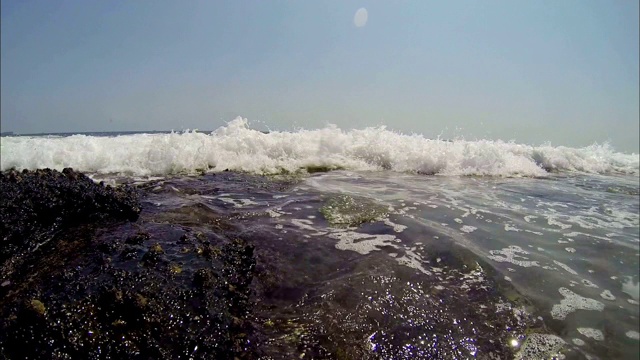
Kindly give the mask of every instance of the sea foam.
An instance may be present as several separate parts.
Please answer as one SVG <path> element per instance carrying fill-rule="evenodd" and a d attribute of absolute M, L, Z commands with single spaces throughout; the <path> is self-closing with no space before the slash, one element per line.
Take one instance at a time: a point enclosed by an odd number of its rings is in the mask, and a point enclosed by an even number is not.
<path fill-rule="evenodd" d="M 61 169 L 67 166 L 88 173 L 138 175 L 142 176 L 193 173 L 200 170 L 213 171 L 234 170 L 262 174 L 292 172 L 307 168 L 329 168 L 356 170 L 388 170 L 402 172 L 449 175 L 526 176 L 543 176 L 550 170 L 596 173 L 618 173 L 637 174 L 640 160 L 637 154 L 616 153 L 608 144 L 578 148 L 522 145 L 511 142 L 484 140 L 460 140 L 450 141 L 426 138 L 421 135 L 405 135 L 379 127 L 356 130 L 343 130 L 331 125 L 318 130 L 277 131 L 265 133 L 250 128 L 246 119 L 238 118 L 210 133 L 191 131 L 181 133 L 124 135 L 111 137 L 76 135 L 65 137 L 39 136 L 2 137 L 0 153 L 1 170 L 46 168 Z"/>

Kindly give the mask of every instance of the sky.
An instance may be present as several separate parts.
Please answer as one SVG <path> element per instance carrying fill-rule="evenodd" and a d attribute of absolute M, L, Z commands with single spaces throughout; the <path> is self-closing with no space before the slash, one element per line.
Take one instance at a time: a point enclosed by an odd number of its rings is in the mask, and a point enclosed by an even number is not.
<path fill-rule="evenodd" d="M 367 1 L 336 0 L 318 1 L 97 1 L 89 0 L 65 1 L 1 0 L 0 129 L 20 133 L 152 130 L 215 129 L 238 116 L 246 117 L 254 128 L 276 130 L 313 129 L 332 124 L 347 129 L 386 125 L 388 129 L 432 138 L 499 139 L 533 145 L 547 144 L 580 147 L 608 141 L 617 151 L 640 152 L 639 0 Z"/>

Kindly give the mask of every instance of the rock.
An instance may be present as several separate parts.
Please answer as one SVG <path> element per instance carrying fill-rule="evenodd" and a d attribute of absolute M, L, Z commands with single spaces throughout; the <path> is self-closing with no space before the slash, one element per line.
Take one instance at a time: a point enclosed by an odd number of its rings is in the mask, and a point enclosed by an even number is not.
<path fill-rule="evenodd" d="M 148 251 L 147 252 L 143 257 L 143 262 L 147 265 L 154 265 L 158 263 L 162 260 L 162 256 L 164 253 L 164 251 L 160 245 L 156 243 L 155 245 L 150 246 Z"/>
<path fill-rule="evenodd" d="M 259 350 L 251 346 L 253 328 L 247 316 L 250 312 L 249 294 L 255 262 L 253 248 L 240 239 L 221 246 L 219 257 L 207 259 L 192 253 L 188 253 L 187 266 L 176 271 L 177 256 L 186 256 L 177 251 L 165 251 L 170 243 L 179 248 L 174 239 L 165 239 L 159 234 L 154 234 L 154 238 L 164 242 L 152 245 L 144 257 L 131 266 L 133 260 L 115 256 L 111 264 L 93 261 L 103 255 L 98 246 L 89 246 L 89 250 L 75 254 L 76 259 L 64 266 L 71 268 L 37 275 L 32 285 L 1 301 L 2 307 L 0 330 L 0 353 L 9 359 L 36 358 L 130 358 L 134 359 L 163 358 L 191 358 L 196 359 L 225 358 L 256 358 Z M 163 259 L 153 266 L 138 266 L 146 263 L 155 255 L 169 258 L 166 265 Z M 98 238 L 93 240 L 94 245 L 102 240 Z"/>
<path fill-rule="evenodd" d="M 205 250 L 200 257 L 195 251 L 181 252 L 184 245 L 172 237 L 170 224 L 148 229 L 137 225 L 133 227 L 122 221 L 135 221 L 140 214 L 139 191 L 127 186 L 113 187 L 97 184 L 83 174 L 67 169 L 62 172 L 45 169 L 25 172 L 9 171 L 0 174 L 0 293 L 0 357 L 11 359 L 34 358 L 195 358 L 246 358 L 257 350 L 248 345 L 252 328 L 248 320 L 250 287 L 255 261 L 251 247 L 241 240 L 212 245 L 203 233 L 194 232 L 193 243 Z M 155 241 L 145 250 L 144 243 L 152 237 Z"/>
<path fill-rule="evenodd" d="M 138 233 L 132 236 L 128 237 L 125 241 L 126 244 L 135 245 L 142 245 L 144 241 L 149 240 L 151 236 L 147 233 L 143 232 L 138 232 Z"/>
<path fill-rule="evenodd" d="M 52 239 L 55 233 L 67 228 L 83 224 L 122 220 L 136 220 L 141 210 L 136 190 L 126 186 L 115 188 L 98 184 L 81 173 L 76 172 L 66 167 L 62 172 L 48 169 L 19 172 L 12 170 L 0 173 L 0 265 L 13 256 L 32 252 Z"/>

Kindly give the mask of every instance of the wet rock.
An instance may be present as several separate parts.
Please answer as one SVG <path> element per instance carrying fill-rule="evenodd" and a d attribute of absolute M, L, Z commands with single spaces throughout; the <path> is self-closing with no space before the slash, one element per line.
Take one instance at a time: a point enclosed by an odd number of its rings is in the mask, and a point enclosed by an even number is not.
<path fill-rule="evenodd" d="M 154 265 L 158 263 L 162 260 L 162 255 L 164 254 L 164 250 L 162 248 L 159 244 L 155 244 L 151 246 L 150 246 L 148 251 L 145 254 L 142 259 L 143 262 L 147 265 Z"/>
<path fill-rule="evenodd" d="M 145 241 L 150 239 L 150 235 L 148 233 L 142 232 L 138 232 L 138 233 L 132 236 L 128 237 L 125 241 L 126 244 L 135 245 L 142 245 Z"/>
<path fill-rule="evenodd" d="M 139 251 L 138 249 L 133 247 L 128 246 L 123 249 L 123 250 L 120 254 L 120 258 L 121 258 L 125 260 L 129 260 L 136 259 L 138 256 Z"/>
<path fill-rule="evenodd" d="M 162 267 L 163 259 L 154 266 L 140 266 L 126 259 L 114 258 L 112 263 L 106 264 L 92 261 L 99 252 L 98 246 L 89 247 L 89 251 L 76 254 L 78 259 L 66 265 L 75 269 L 40 276 L 30 289 L 24 289 L 2 300 L 2 310 L 0 326 L 0 354 L 10 359 L 35 358 L 97 358 L 166 359 L 255 358 L 258 351 L 251 343 L 253 328 L 247 316 L 250 312 L 250 289 L 255 263 L 253 248 L 241 240 L 232 241 L 220 247 L 220 256 L 208 259 L 189 253 L 189 266 L 179 267 L 180 271 L 175 271 L 178 252 L 169 246 L 179 247 L 174 240 L 164 239 L 160 233 L 153 237 L 164 242 L 151 245 L 141 262 L 146 263 L 161 256 L 171 262 Z M 100 237 L 93 241 L 100 243 Z"/>
<path fill-rule="evenodd" d="M 195 272 L 193 279 L 194 286 L 198 289 L 202 289 L 213 288 L 216 283 L 216 278 L 214 273 L 209 269 L 200 269 Z"/>
<path fill-rule="evenodd" d="M 116 253 L 121 249 L 122 245 L 120 242 L 112 242 L 110 243 L 104 243 L 99 245 L 98 248 L 102 253 L 109 255 L 115 254 Z"/>
<path fill-rule="evenodd" d="M 178 241 L 177 244 L 189 244 L 193 243 L 193 239 L 188 235 L 190 234 L 183 234 Z"/>
<path fill-rule="evenodd" d="M 210 229 L 230 228 L 217 219 L 209 219 L 204 208 L 194 215 L 182 215 L 192 224 L 207 224 L 207 234 L 183 227 L 189 234 L 189 241 L 178 244 L 173 223 L 152 220 L 149 226 L 125 223 L 119 220 L 136 220 L 140 212 L 137 191 L 126 186 L 117 188 L 97 184 L 82 174 L 67 169 L 62 172 L 47 170 L 24 172 L 9 171 L 0 175 L 0 215 L 2 275 L 0 293 L 0 358 L 14 359 L 33 358 L 97 358 L 164 359 L 255 358 L 257 351 L 250 341 L 253 328 L 247 317 L 251 310 L 250 297 L 255 261 L 252 247 L 242 240 L 229 241 L 225 234 L 212 234 Z M 150 239 L 154 240 L 152 244 L 144 244 Z M 201 223 L 198 216 L 206 220 Z"/>
<path fill-rule="evenodd" d="M 136 220 L 141 209 L 136 191 L 127 186 L 115 188 L 98 184 L 82 174 L 67 168 L 60 172 L 48 169 L 18 172 L 13 170 L 0 173 L 0 263 L 4 263 L 13 256 L 33 251 L 52 239 L 57 231 L 82 224 L 119 220 Z"/>

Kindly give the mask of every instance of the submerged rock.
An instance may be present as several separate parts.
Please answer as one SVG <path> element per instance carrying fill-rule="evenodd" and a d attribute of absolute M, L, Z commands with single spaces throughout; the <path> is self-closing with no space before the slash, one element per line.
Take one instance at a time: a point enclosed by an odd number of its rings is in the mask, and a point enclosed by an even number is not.
<path fill-rule="evenodd" d="M 261 345 L 270 355 L 285 354 L 288 358 L 369 359 L 469 359 L 477 358 L 513 359 L 528 331 L 544 327 L 524 309 L 526 304 L 508 301 L 498 290 L 499 286 L 480 265 L 466 266 L 457 254 L 441 252 L 433 257 L 441 259 L 439 272 L 428 275 L 400 266 L 377 253 L 373 253 L 358 261 L 353 261 L 353 269 L 340 269 L 340 277 L 327 276 L 328 280 L 321 283 L 298 278 L 293 275 L 280 288 L 279 294 L 264 299 L 261 309 L 262 329 L 268 338 Z M 450 259 L 444 258 L 447 254 L 452 255 Z"/>
<path fill-rule="evenodd" d="M 363 223 L 376 220 L 388 214 L 389 210 L 384 206 L 367 199 L 355 197 L 347 195 L 337 195 L 329 198 L 319 210 L 324 217 L 332 226 L 339 227 L 348 227 L 357 226 Z"/>

